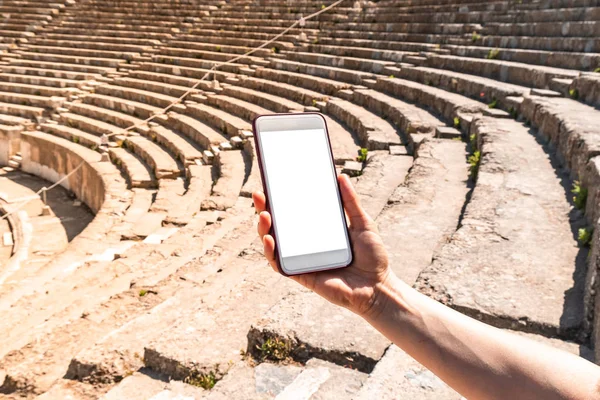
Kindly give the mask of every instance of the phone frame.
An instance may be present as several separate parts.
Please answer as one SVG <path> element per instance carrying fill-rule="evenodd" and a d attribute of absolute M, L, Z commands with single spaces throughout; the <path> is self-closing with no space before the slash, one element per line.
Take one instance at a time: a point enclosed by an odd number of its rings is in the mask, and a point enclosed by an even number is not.
<path fill-rule="evenodd" d="M 256 117 L 253 121 L 253 127 L 256 156 L 258 162 L 264 194 L 266 199 L 266 210 L 272 215 L 272 224 L 269 234 L 272 235 L 275 241 L 275 255 L 277 267 L 280 273 L 286 276 L 298 275 L 348 267 L 353 262 L 353 251 L 348 228 L 348 223 L 338 182 L 333 153 L 326 120 L 322 114 L 314 112 L 306 112 L 304 113 L 284 113 L 263 115 Z M 336 190 L 341 214 L 344 222 L 344 232 L 347 244 L 348 253 L 348 259 L 341 262 L 337 262 L 318 266 L 313 268 L 294 271 L 286 270 L 282 255 L 278 245 L 279 239 L 277 233 L 276 218 L 271 208 L 269 194 L 270 193 L 267 181 L 260 137 L 259 124 L 261 120 L 268 119 L 287 118 L 285 117 L 308 118 L 319 118 L 322 122 L 326 137 L 329 151 L 329 157 L 334 177 L 334 183 Z"/>

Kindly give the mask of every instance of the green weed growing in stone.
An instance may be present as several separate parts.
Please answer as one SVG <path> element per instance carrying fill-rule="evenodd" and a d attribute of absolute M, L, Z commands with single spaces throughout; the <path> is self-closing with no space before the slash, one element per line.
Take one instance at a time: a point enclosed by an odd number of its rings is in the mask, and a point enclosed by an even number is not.
<path fill-rule="evenodd" d="M 593 72 L 598 73 L 600 73 L 600 67 L 596 68 Z"/>
<path fill-rule="evenodd" d="M 271 50 L 273 53 L 277 54 L 281 51 L 276 47 L 272 47 Z"/>
<path fill-rule="evenodd" d="M 212 389 L 216 385 L 217 379 L 215 374 L 212 370 L 208 373 L 201 373 L 197 371 L 193 371 L 189 376 L 184 379 L 184 383 L 194 386 L 204 388 L 202 389 L 208 390 Z"/>
<path fill-rule="evenodd" d="M 325 4 L 322 4 L 321 7 L 322 10 L 326 8 Z"/>
<path fill-rule="evenodd" d="M 579 98 L 579 94 L 577 89 L 570 89 L 569 92 L 569 96 L 573 99 L 577 100 Z"/>
<path fill-rule="evenodd" d="M 396 77 L 393 75 L 394 74 L 390 75 L 389 76 L 390 79 L 394 79 Z"/>
<path fill-rule="evenodd" d="M 495 109 L 496 108 L 498 104 L 498 100 L 495 98 L 488 104 L 488 108 L 493 109 Z"/>
<path fill-rule="evenodd" d="M 144 289 L 141 289 L 139 292 L 139 297 L 143 297 L 147 295 L 148 293 L 148 291 Z"/>
<path fill-rule="evenodd" d="M 476 134 L 471 134 L 469 137 L 469 142 L 472 150 L 475 150 L 477 147 L 477 139 Z"/>
<path fill-rule="evenodd" d="M 490 49 L 486 57 L 488 59 L 497 59 L 500 53 L 500 50 L 498 49 Z"/>
<path fill-rule="evenodd" d="M 72 136 L 72 142 L 78 144 L 80 141 L 79 137 L 75 136 Z"/>
<path fill-rule="evenodd" d="M 574 181 L 571 192 L 574 194 L 573 199 L 574 205 L 575 203 L 576 208 L 580 210 L 585 209 L 586 204 L 588 195 L 588 190 L 582 187 L 580 181 Z"/>
<path fill-rule="evenodd" d="M 461 125 L 460 119 L 459 117 L 455 117 L 453 120 L 453 125 L 455 129 L 460 129 Z"/>
<path fill-rule="evenodd" d="M 358 150 L 358 154 L 357 161 L 360 162 L 365 162 L 367 159 L 368 153 L 368 149 L 364 148 L 360 148 L 362 149 Z"/>
<path fill-rule="evenodd" d="M 222 47 L 219 45 L 217 46 L 216 47 L 216 52 L 220 52 L 222 51 Z"/>
<path fill-rule="evenodd" d="M 516 120 L 518 118 L 518 114 L 515 108 L 514 107 L 510 107 L 509 110 L 509 114 L 510 114 L 512 118 Z"/>
<path fill-rule="evenodd" d="M 278 338 L 274 337 L 269 337 L 264 341 L 260 347 L 257 346 L 258 351 L 259 349 L 261 361 L 268 359 L 274 361 L 282 361 L 289 358 L 291 350 L 290 345 L 284 341 Z"/>
<path fill-rule="evenodd" d="M 580 228 L 578 232 L 578 240 L 581 246 L 586 247 L 584 246 L 589 246 L 592 240 L 593 236 L 593 229 L 591 228 Z"/>
<path fill-rule="evenodd" d="M 473 32 L 471 38 L 472 42 L 475 42 L 481 39 L 481 35 L 476 32 Z"/>
<path fill-rule="evenodd" d="M 481 159 L 481 151 L 477 150 L 473 152 L 473 154 L 469 157 L 468 161 L 470 165 L 470 176 L 472 180 L 475 180 L 477 177 L 480 163 Z"/>

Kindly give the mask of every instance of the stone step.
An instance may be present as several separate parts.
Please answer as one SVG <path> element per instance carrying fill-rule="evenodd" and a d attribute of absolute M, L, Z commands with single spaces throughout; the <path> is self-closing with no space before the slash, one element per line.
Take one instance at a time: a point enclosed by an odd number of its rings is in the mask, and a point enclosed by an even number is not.
<path fill-rule="evenodd" d="M 477 59 L 465 57 L 438 55 L 429 55 L 425 66 L 481 76 L 512 84 L 544 89 L 549 87 L 551 80 L 555 78 L 568 78 L 572 79 L 579 76 L 579 71 L 549 67 L 550 66 L 536 66 L 529 64 L 489 59 Z"/>
<path fill-rule="evenodd" d="M 153 141 L 159 144 L 177 157 L 180 162 L 185 165 L 193 164 L 197 160 L 201 160 L 203 156 L 202 152 L 198 145 L 190 139 L 184 134 L 172 130 L 164 126 L 156 125 L 150 128 L 147 136 Z"/>
<path fill-rule="evenodd" d="M 152 63 L 158 63 L 169 64 L 177 66 L 199 69 L 210 69 L 222 62 L 215 61 L 191 58 L 179 57 L 158 54 L 156 55 L 152 55 Z M 245 65 L 243 64 L 235 64 L 233 65 L 225 65 L 219 69 L 224 72 L 233 73 L 238 73 L 239 69 Z"/>
<path fill-rule="evenodd" d="M 396 63 L 402 62 L 404 57 L 418 55 L 417 51 L 426 50 L 422 48 L 419 48 L 415 51 L 386 50 L 384 49 L 354 46 L 341 46 L 318 44 L 308 44 L 307 49 L 313 53 L 322 53 L 334 56 L 351 57 L 355 62 L 362 59 L 373 60 L 381 60 Z M 377 71 L 373 70 L 369 70 L 369 72 L 382 73 L 383 68 L 381 68 Z M 391 64 L 385 64 L 386 66 Z"/>
<path fill-rule="evenodd" d="M 167 96 L 170 98 L 178 98 L 188 92 L 191 91 L 191 94 L 195 94 L 199 92 L 198 89 L 190 90 L 192 85 L 186 87 L 159 82 L 149 81 L 145 79 L 138 79 L 126 77 L 121 78 L 116 78 L 115 83 L 121 86 L 139 90 L 146 90 Z"/>
<path fill-rule="evenodd" d="M 297 73 L 317 76 L 322 78 L 331 79 L 336 81 L 347 82 L 354 84 L 361 84 L 363 79 L 371 79 L 374 77 L 372 73 L 366 73 L 342 68 L 325 66 L 272 58 L 268 59 L 271 61 L 269 67 L 273 69 Z"/>
<path fill-rule="evenodd" d="M 137 126 L 137 131 L 146 132 L 148 129 L 141 119 L 119 112 L 85 103 L 72 103 L 69 107 L 69 111 L 75 114 L 102 121 L 116 126 L 122 128 L 128 128 L 132 126 Z"/>
<path fill-rule="evenodd" d="M 218 179 L 212 189 L 211 197 L 202 202 L 202 210 L 226 210 L 235 204 L 240 193 L 246 177 L 246 167 L 242 152 L 238 150 L 233 150 L 229 151 L 221 151 L 215 158 L 215 164 L 218 170 Z"/>
<path fill-rule="evenodd" d="M 259 67 L 255 70 L 254 75 L 255 77 L 296 86 L 328 95 L 334 95 L 340 90 L 351 88 L 351 84 L 340 82 L 339 81 L 300 73 L 287 71 L 280 69 L 276 69 Z"/>
<path fill-rule="evenodd" d="M 384 61 L 376 59 L 351 57 L 338 55 L 332 55 L 315 53 L 301 52 L 283 52 L 284 56 L 288 60 L 304 63 L 356 70 L 376 74 L 380 74 L 384 73 L 384 69 L 388 67 L 392 67 L 396 65 L 396 61 Z"/>
<path fill-rule="evenodd" d="M 24 67 L 40 69 L 58 69 L 65 71 L 84 73 L 88 75 L 93 74 L 103 75 L 115 71 L 115 68 L 109 67 L 97 66 L 55 61 L 28 59 L 21 58 L 21 59 L 10 60 L 10 67 Z"/>
<path fill-rule="evenodd" d="M 596 73 L 597 74 L 583 74 L 573 80 L 572 85 L 570 85 L 570 90 L 573 90 L 573 94 L 581 101 L 597 108 L 600 107 L 600 75 Z"/>
<path fill-rule="evenodd" d="M 123 399 L 136 400 L 159 399 L 198 399 L 203 397 L 204 393 L 203 389 L 177 381 L 166 382 L 161 379 L 163 377 L 153 377 L 150 371 L 147 375 L 143 372 L 136 372 L 131 375 L 126 377 L 101 398 L 101 400 L 119 400 Z"/>
<path fill-rule="evenodd" d="M 482 155 L 476 185 L 458 230 L 436 256 L 434 263 L 420 274 L 417 284 L 419 290 L 462 312 L 499 327 L 538 333 L 549 337 L 577 338 L 583 322 L 583 266 L 586 250 L 579 250 L 573 233 L 584 220 L 568 217 L 571 207 L 565 189 L 556 178 L 563 173 L 556 170 L 547 154 L 527 128 L 515 121 L 482 117 L 475 120 L 471 127 Z M 540 270 L 553 275 L 553 280 L 544 279 L 540 274 Z M 499 210 L 499 206 L 504 211 L 490 214 L 488 210 Z M 521 148 L 528 148 L 527 153 L 521 152 Z M 550 237 L 543 232 L 553 232 Z"/>
<path fill-rule="evenodd" d="M 86 62 L 89 58 L 98 59 L 109 59 L 130 60 L 139 55 L 139 52 L 131 52 L 117 51 L 113 49 L 109 50 L 103 50 L 95 48 L 92 49 L 88 49 L 82 46 L 72 47 L 52 46 L 33 44 L 28 44 L 26 48 L 27 51 L 32 53 L 59 54 L 62 56 L 73 56 L 84 59 L 84 64 L 99 65 L 91 62 Z M 107 66 L 116 66 L 113 64 L 107 64 Z"/>
<path fill-rule="evenodd" d="M 271 111 L 253 103 L 225 95 L 219 94 L 208 94 L 207 93 L 205 103 L 213 107 L 222 110 L 247 121 L 252 121 L 256 118 L 261 115 L 271 114 Z"/>
<path fill-rule="evenodd" d="M 204 280 L 220 277 L 219 272 L 229 267 L 215 261 L 219 254 L 224 255 L 224 249 L 231 248 L 228 259 L 237 256 L 240 246 L 247 246 L 256 236 L 249 227 L 253 224 L 254 217 L 248 200 L 239 203 L 239 208 L 228 213 L 223 221 L 209 226 L 202 244 L 197 240 L 185 242 L 183 238 L 202 229 L 198 224 L 184 228 L 160 245 L 158 253 L 156 245 L 139 244 L 112 265 L 118 276 L 112 272 L 101 276 L 108 277 L 108 282 L 101 285 L 82 284 L 84 269 L 76 270 L 80 276 L 73 276 L 63 283 L 76 295 L 78 291 L 85 290 L 86 294 L 80 301 L 69 306 L 59 313 L 49 318 L 43 328 L 36 333 L 40 339 L 29 345 L 25 350 L 2 364 L 9 375 L 2 388 L 9 393 L 38 393 L 48 388 L 55 382 L 66 375 L 71 379 L 84 378 L 74 362 L 69 366 L 71 358 L 98 342 L 102 345 L 102 339 L 126 330 L 126 324 L 138 317 L 145 317 L 151 309 L 177 294 L 191 293 L 196 288 L 209 289 L 200 283 Z M 115 360 L 117 366 L 104 376 L 105 382 L 118 381 L 130 373 L 127 369 L 117 369 L 128 365 Z M 136 348 L 143 355 L 143 342 L 136 340 L 134 345 L 128 347 L 128 354 L 135 363 L 143 363 L 135 355 Z M 147 265 L 143 272 L 137 267 L 151 255 L 160 257 L 161 263 Z M 237 285 L 238 281 L 230 277 L 240 272 L 234 268 L 228 275 L 225 288 Z M 186 255 L 181 257 L 169 257 L 172 252 L 178 250 Z M 32 374 L 31 362 L 36 362 L 37 367 Z M 176 272 L 187 279 L 173 278 Z M 66 288 L 62 288 L 61 295 L 65 298 Z M 197 221 L 206 223 L 205 215 Z M 107 372 L 96 369 L 99 375 Z M 79 282 L 82 287 L 72 289 Z M 27 386 L 20 386 L 20 382 L 27 382 Z M 50 348 L 54 349 L 51 356 L 48 352 Z M 147 291 L 144 295 L 140 295 L 142 289 Z M 80 317 L 85 310 L 86 317 Z M 64 321 L 72 321 L 67 326 Z M 200 260 L 191 263 L 196 257 Z"/>
<path fill-rule="evenodd" d="M 160 51 L 160 56 L 171 56 L 179 58 L 209 60 L 213 61 L 226 62 L 235 58 L 237 63 L 244 64 L 256 64 L 267 63 L 262 58 L 251 56 L 243 56 L 235 53 L 231 54 L 223 51 L 211 51 L 188 48 L 185 42 L 183 44 L 184 48 L 175 47 L 171 47 L 173 43 L 169 42 L 169 47 L 162 47 Z"/>
<path fill-rule="evenodd" d="M 87 81 L 82 81 L 71 79 L 67 79 L 48 77 L 6 73 L 2 73 L 0 76 L 0 81 L 14 83 L 12 84 L 32 85 L 43 86 L 47 90 L 55 89 L 53 90 L 66 89 L 72 90 L 75 88 L 79 88 L 85 85 Z M 53 95 L 61 95 L 60 90 Z"/>
<path fill-rule="evenodd" d="M 18 75 L 45 77 L 60 79 L 75 80 L 80 81 L 98 78 L 101 75 L 94 73 L 90 73 L 74 71 L 68 71 L 42 67 L 40 68 L 15 65 L 2 65 L 0 68 L 4 73 L 8 73 Z"/>
<path fill-rule="evenodd" d="M 59 63 L 65 65 L 71 64 L 110 68 L 117 68 L 121 62 L 121 60 L 117 60 L 99 57 L 85 57 L 81 56 L 46 53 L 29 52 L 25 51 L 19 51 L 18 54 L 20 54 L 23 59 L 40 62 Z"/>
<path fill-rule="evenodd" d="M 166 224 L 171 224 L 179 226 L 188 224 L 192 219 L 200 210 L 201 203 L 210 196 L 213 184 L 212 169 L 209 165 L 190 165 L 188 168 L 188 184 L 186 192 L 178 203 L 177 206 L 170 210 L 165 220 Z"/>
<path fill-rule="evenodd" d="M 600 30 L 600 24 L 596 21 L 562 21 L 562 23 L 553 22 L 513 23 L 506 24 L 504 23 L 493 23 L 495 22 L 486 23 L 482 33 L 488 35 L 511 36 L 551 36 L 564 38 L 565 37 L 598 37 Z"/>
<path fill-rule="evenodd" d="M 44 112 L 44 108 L 37 107 L 25 105 L 16 104 L 0 102 L 0 112 L 6 114 L 22 117 L 35 119 L 43 116 Z"/>
<path fill-rule="evenodd" d="M 448 123 L 452 123 L 459 113 L 472 114 L 483 113 L 489 107 L 479 102 L 460 95 L 436 88 L 403 79 L 378 77 L 377 81 L 369 86 L 373 89 L 416 104 L 429 110 Z"/>
<path fill-rule="evenodd" d="M 266 93 L 281 98 L 286 98 L 305 106 L 314 106 L 315 103 L 319 101 L 326 101 L 329 97 L 318 92 L 310 90 L 291 84 L 275 81 L 268 79 L 263 79 L 246 76 L 241 76 L 236 84 L 245 88 Z M 269 108 L 265 104 L 265 108 Z"/>
<path fill-rule="evenodd" d="M 212 295 L 221 298 L 209 303 L 213 306 L 206 304 L 211 296 L 207 293 L 204 304 L 196 302 L 193 306 L 181 309 L 178 319 L 179 323 L 169 327 L 168 336 L 157 337 L 144 347 L 144 363 L 149 368 L 178 380 L 183 380 L 195 374 L 214 374 L 217 381 L 225 374 L 230 362 L 236 363 L 241 360 L 240 350 L 244 350 L 247 345 L 247 333 L 251 326 L 271 304 L 275 303 L 288 290 L 292 282 L 272 272 L 265 264 L 264 260 L 238 258 L 229 264 L 225 272 L 235 272 L 238 278 L 242 276 L 246 278 L 232 290 L 220 290 L 216 294 L 213 286 Z M 204 339 L 201 343 L 198 336 Z"/>
<path fill-rule="evenodd" d="M 219 131 L 222 132 L 230 137 L 239 136 L 244 131 L 251 131 L 252 129 L 250 124 L 244 120 L 225 111 L 203 104 L 187 104 L 187 114 L 214 127 Z M 205 98 L 198 98 L 199 101 L 205 101 Z M 192 100 L 194 100 L 196 96 L 192 96 Z"/>
<path fill-rule="evenodd" d="M 97 38 L 100 40 L 78 40 L 74 38 L 70 40 L 55 39 L 43 37 L 35 37 L 30 40 L 29 43 L 36 46 L 47 46 L 64 49 L 67 48 L 76 48 L 91 49 L 103 51 L 115 51 L 131 53 L 138 53 L 153 51 L 153 45 L 103 42 L 101 38 Z"/>
<path fill-rule="evenodd" d="M 52 109 L 56 109 L 62 106 L 62 105 L 67 99 L 64 97 L 59 97 L 55 96 L 51 97 L 47 97 L 43 95 L 1 91 L 0 96 L 4 101 L 10 102 L 26 106 Z M 9 87 L 5 87 L 5 89 L 12 89 Z M 16 90 L 16 87 L 11 88 Z"/>
<path fill-rule="evenodd" d="M 161 109 L 147 104 L 111 96 L 110 95 L 94 94 L 86 95 L 83 100 L 86 103 L 104 109 L 115 110 L 121 113 L 130 115 L 134 117 L 145 119 L 152 115 L 160 113 Z"/>
<path fill-rule="evenodd" d="M 386 119 L 394 124 L 406 137 L 411 151 L 417 147 L 424 138 L 431 137 L 437 127 L 445 126 L 445 123 L 441 121 L 429 112 L 415 105 L 387 95 L 383 93 L 370 89 L 359 89 L 353 91 L 352 101 L 381 117 Z"/>
<path fill-rule="evenodd" d="M 136 85 L 148 85 L 145 87 L 153 87 L 152 91 L 165 94 L 170 96 L 179 97 L 196 85 L 197 85 L 197 93 L 201 90 L 211 90 L 213 84 L 210 80 L 200 81 L 197 79 L 187 78 L 170 74 L 175 72 L 169 69 L 169 73 L 161 73 L 139 70 L 135 70 L 128 74 L 129 79 L 125 78 L 129 83 L 122 86 L 130 86 L 140 88 Z M 224 76 L 216 74 L 218 79 Z M 142 67 L 149 67 L 145 63 Z"/>
<path fill-rule="evenodd" d="M 362 38 L 351 38 L 335 37 L 331 35 L 326 36 L 320 36 L 317 40 L 317 45 L 352 47 L 363 47 L 381 50 L 396 51 L 418 52 L 423 51 L 430 51 L 436 48 L 436 44 L 404 41 L 397 41 L 384 38 L 380 38 L 381 40 Z"/>
<path fill-rule="evenodd" d="M 304 105 L 288 99 L 277 96 L 238 86 L 236 81 L 236 85 L 231 84 L 223 87 L 223 91 L 221 93 L 226 96 L 236 98 L 274 112 L 279 113 L 285 113 L 303 111 L 304 109 Z"/>
<path fill-rule="evenodd" d="M 13 82 L 0 81 L 0 91 L 5 92 L 10 92 L 37 96 L 56 97 L 69 97 L 70 93 L 74 93 L 73 89 L 65 89 L 50 87 L 43 86 L 32 84 L 13 83 Z M 79 92 L 76 88 L 75 91 Z"/>
<path fill-rule="evenodd" d="M 511 48 L 524 49 L 540 50 L 564 52 L 592 52 L 596 53 L 600 52 L 600 41 L 589 37 L 578 38 L 570 37 L 567 41 L 562 38 L 545 36 L 529 37 L 511 37 L 490 35 L 486 35 L 477 40 L 478 45 L 495 48 L 502 48 L 507 47 Z M 470 38 L 461 43 L 456 43 L 459 44 L 469 45 L 473 42 Z"/>
<path fill-rule="evenodd" d="M 10 306 L 39 289 L 43 282 L 55 276 L 75 268 L 74 260 L 84 259 L 89 254 L 104 248 L 112 242 L 110 232 L 117 215 L 125 210 L 128 205 L 128 194 L 125 181 L 121 177 L 117 169 L 109 163 L 102 162 L 99 154 L 69 141 L 41 132 L 21 132 L 21 141 L 23 159 L 22 168 L 25 172 L 35 172 L 48 179 L 57 180 L 56 176 L 64 176 L 70 168 L 79 165 L 83 173 L 74 174 L 70 180 L 70 189 L 95 213 L 101 213 L 107 218 L 98 218 L 89 223 L 83 232 L 73 239 L 67 249 L 44 262 L 32 262 L 10 271 L 0 278 L 3 285 L 0 300 L 0 309 L 10 310 Z M 16 320 L 24 323 L 28 305 L 26 301 L 12 311 L 17 311 Z M 40 247 L 40 255 L 44 254 L 43 247 L 53 241 L 37 241 L 33 244 Z M 40 158 L 40 148 L 58 156 L 49 158 Z M 9 311 L 3 312 L 7 336 L 9 331 Z M 87 185 L 78 185 L 84 172 L 89 179 Z M 4 345 L 17 343 L 8 337 L 1 350 L 5 350 Z M 61 199 L 61 203 L 67 203 L 66 199 Z M 49 235 L 51 239 L 60 235 Z"/>
<path fill-rule="evenodd" d="M 478 76 L 426 67 L 416 67 L 412 68 L 402 68 L 397 77 L 440 88 L 472 98 L 488 104 L 496 101 L 505 108 L 508 109 L 503 102 L 506 97 L 521 97 L 531 93 L 531 88 L 510 84 L 491 79 Z"/>
<path fill-rule="evenodd" d="M 159 181 L 162 179 L 174 179 L 181 175 L 182 172 L 176 159 L 158 145 L 151 141 L 147 138 L 142 136 L 127 136 L 123 142 L 123 146 L 132 151 L 142 159 L 152 170 Z"/>
<path fill-rule="evenodd" d="M 361 204 L 367 213 L 373 218 L 377 218 L 387 205 L 389 200 L 398 187 L 405 182 L 408 173 L 413 164 L 413 158 L 407 155 L 403 156 L 399 156 L 391 155 L 389 151 L 374 151 L 368 153 L 367 162 L 360 176 L 355 179 L 354 186 L 361 200 Z"/>
<path fill-rule="evenodd" d="M 500 60 L 540 65 L 547 65 L 560 68 L 584 70 L 593 70 L 600 65 L 600 55 L 596 53 L 586 53 L 582 52 L 578 53 L 565 51 L 559 52 L 541 50 L 513 49 L 504 47 L 500 48 L 496 48 L 481 46 L 470 46 L 444 45 L 443 48 L 450 50 L 452 54 L 464 57 L 483 58 L 487 58 L 491 55 Z"/>
<path fill-rule="evenodd" d="M 165 108 L 175 102 L 177 98 L 146 90 L 142 90 L 128 87 L 119 86 L 106 84 L 107 85 L 102 85 L 96 88 L 96 93 L 103 95 L 121 98 L 127 100 L 150 105 L 154 107 Z"/>
<path fill-rule="evenodd" d="M 144 348 L 154 341 L 173 337 L 164 333 L 178 325 L 194 324 L 197 319 L 182 319 L 182 315 L 194 310 L 204 309 L 203 313 L 213 314 L 209 309 L 205 309 L 207 301 L 214 297 L 220 297 L 231 291 L 256 286 L 243 281 L 254 272 L 251 268 L 257 266 L 258 261 L 263 261 L 257 256 L 238 256 L 240 249 L 247 249 L 247 253 L 255 248 L 256 235 L 251 228 L 254 223 L 248 199 L 243 202 L 248 209 L 223 221 L 215 239 L 205 238 L 205 242 L 196 252 L 204 248 L 201 258 L 179 270 L 178 275 L 184 278 L 173 281 L 165 279 L 152 286 L 145 286 L 139 280 L 134 292 L 129 293 L 137 297 L 140 287 L 154 290 L 160 299 L 151 310 L 133 315 L 130 321 L 125 325 L 106 331 L 105 335 L 96 338 L 96 342 L 88 343 L 78 354 L 74 354 L 67 373 L 70 378 L 88 382 L 114 382 L 125 376 L 128 371 L 138 370 L 143 364 Z M 149 321 L 153 321 L 153 330 L 139 329 L 148 326 Z M 244 328 L 240 327 L 241 339 L 245 340 Z M 99 312 L 101 307 L 90 312 L 91 315 Z M 116 299 L 109 302 L 115 305 L 120 304 Z M 178 238 L 174 237 L 169 241 L 174 242 Z M 266 299 L 272 297 L 265 292 Z M 238 356 L 240 349 L 234 349 Z M 188 229 L 188 234 L 193 233 L 192 229 Z M 234 295 L 233 301 L 240 297 Z M 264 267 L 264 261 L 259 266 Z"/>
<path fill-rule="evenodd" d="M 211 400 L 231 398 L 257 399 L 280 398 L 306 398 L 321 399 L 348 398 L 357 392 L 367 378 L 366 374 L 325 361 L 317 359 L 311 359 L 303 366 L 279 364 L 262 363 L 253 368 L 246 363 L 242 362 L 234 365 L 225 377 L 204 398 Z"/>
<path fill-rule="evenodd" d="M 264 189 L 262 183 L 257 157 L 255 140 L 253 138 L 249 138 L 243 142 L 243 152 L 244 160 L 247 166 L 250 166 L 249 175 L 248 172 L 240 193 L 240 196 L 251 198 L 253 193 L 257 191 L 263 191 Z"/>
<path fill-rule="evenodd" d="M 130 187 L 135 188 L 145 188 L 156 187 L 157 184 L 151 171 L 147 165 L 140 159 L 129 152 L 125 149 L 116 147 L 118 148 L 110 148 L 109 151 L 110 157 L 113 163 L 124 173 L 128 180 Z"/>
<path fill-rule="evenodd" d="M 362 145 L 370 150 L 384 150 L 388 149 L 390 145 L 400 145 L 403 141 L 398 131 L 388 122 L 374 114 L 363 108 L 345 100 L 333 98 L 326 103 L 325 109 L 327 113 L 342 122 L 351 129 L 351 131 L 356 133 Z"/>
<path fill-rule="evenodd" d="M 188 115 L 176 113 L 169 113 L 168 118 L 165 125 L 174 130 L 179 131 L 195 143 L 197 143 L 202 149 L 207 150 L 211 149 L 211 146 L 219 146 L 221 143 L 229 141 L 228 137 L 224 135 L 219 131 L 200 121 L 212 122 L 203 117 L 204 112 L 211 112 L 210 108 L 202 105 L 188 105 L 187 110 Z"/>
<path fill-rule="evenodd" d="M 57 136 L 93 149 L 95 148 L 99 148 L 101 142 L 99 137 L 81 130 L 60 124 L 55 124 L 45 123 L 40 125 L 40 130 L 47 133 Z"/>
<path fill-rule="evenodd" d="M 97 136 L 99 137 L 105 134 L 110 135 L 114 133 L 118 133 L 121 129 L 118 127 L 109 123 L 103 122 L 94 118 L 90 118 L 85 116 L 68 112 L 60 114 L 60 122 L 68 127 L 72 127 Z"/>
<path fill-rule="evenodd" d="M 220 76 L 224 77 L 235 76 L 231 73 L 222 71 L 217 71 L 211 72 L 210 68 L 194 67 L 175 65 L 163 64 L 156 62 L 144 62 L 140 67 L 140 71 L 145 71 L 163 74 L 169 74 L 175 77 L 193 78 L 195 80 L 201 79 L 205 75 L 210 72 L 208 76 L 210 79 L 214 76 Z M 132 71 L 132 75 L 136 73 L 138 71 Z"/>
<path fill-rule="evenodd" d="M 116 48 L 120 45 L 126 45 L 149 46 L 151 47 L 160 45 L 162 41 L 154 39 L 136 38 L 130 37 L 108 36 L 96 35 L 88 37 L 75 34 L 62 34 L 47 32 L 45 32 L 43 37 L 31 39 L 31 43 L 36 43 L 37 40 L 45 40 L 68 41 L 70 42 L 75 41 L 79 41 L 88 43 L 92 42 L 116 44 Z M 97 31 L 93 33 L 98 33 Z"/>

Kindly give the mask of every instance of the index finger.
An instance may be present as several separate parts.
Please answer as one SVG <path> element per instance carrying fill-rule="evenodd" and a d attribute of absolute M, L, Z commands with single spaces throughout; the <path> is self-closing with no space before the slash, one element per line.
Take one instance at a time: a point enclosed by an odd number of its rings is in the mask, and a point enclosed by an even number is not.
<path fill-rule="evenodd" d="M 257 191 L 252 194 L 252 196 L 254 204 L 256 210 L 259 214 L 266 210 L 266 198 L 263 192 Z"/>

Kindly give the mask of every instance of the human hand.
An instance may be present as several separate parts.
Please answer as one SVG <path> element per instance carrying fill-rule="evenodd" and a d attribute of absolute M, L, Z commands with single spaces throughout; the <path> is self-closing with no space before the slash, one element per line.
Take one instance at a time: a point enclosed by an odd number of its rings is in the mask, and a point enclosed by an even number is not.
<path fill-rule="evenodd" d="M 392 274 L 389 268 L 388 255 L 374 221 L 366 213 L 360 204 L 359 199 L 347 175 L 339 175 L 338 181 L 346 213 L 350 224 L 349 228 L 350 238 L 353 248 L 353 262 L 348 268 L 298 275 L 291 278 L 334 304 L 347 308 L 361 316 L 366 316 L 372 312 L 377 301 L 378 288 L 383 287 Z M 270 213 L 266 211 L 266 200 L 263 192 L 254 192 L 253 196 L 254 204 L 259 216 L 258 231 L 263 243 L 265 256 L 274 270 L 279 273 L 278 264 L 275 254 L 275 240 L 269 233 L 272 221 Z"/>

